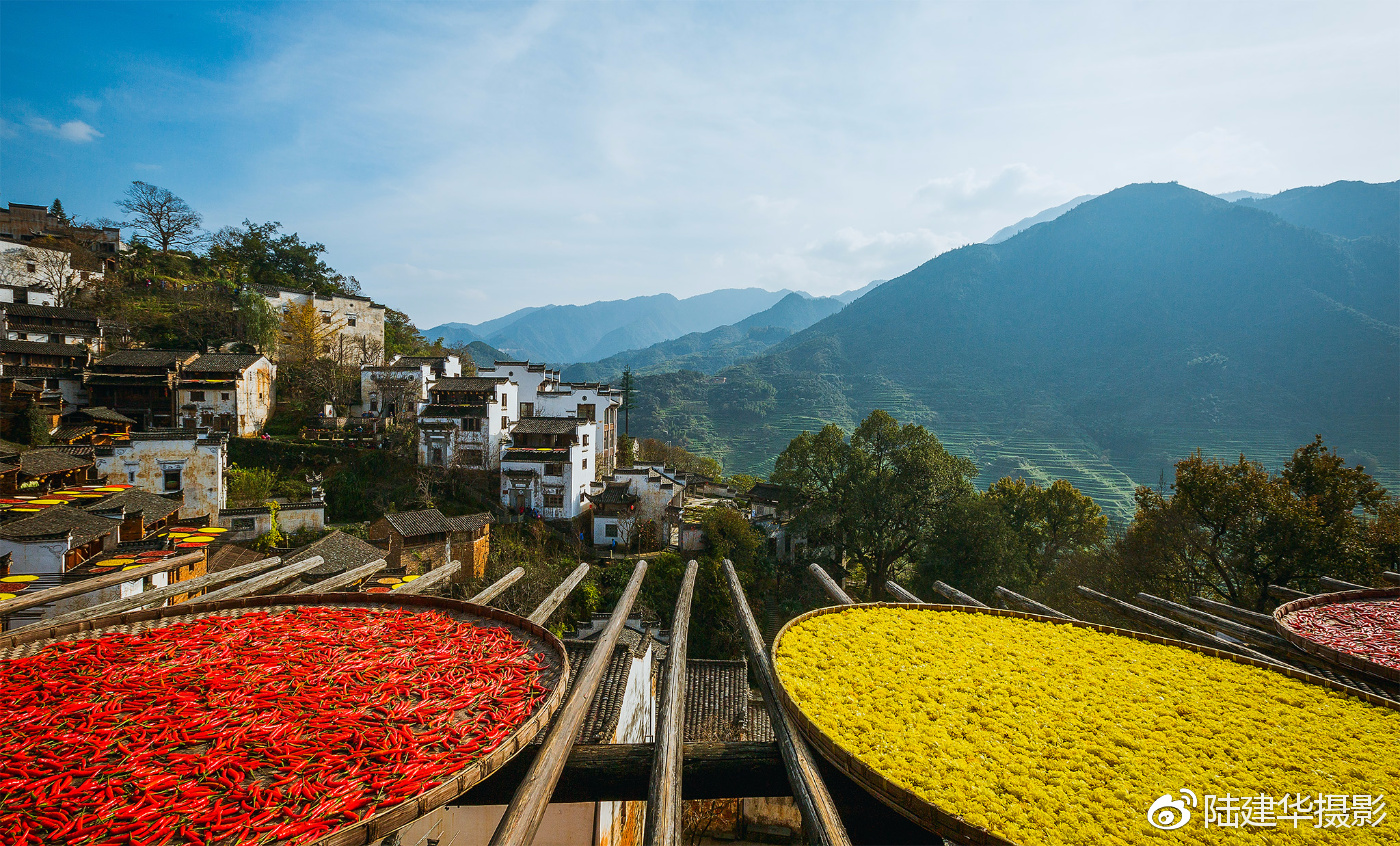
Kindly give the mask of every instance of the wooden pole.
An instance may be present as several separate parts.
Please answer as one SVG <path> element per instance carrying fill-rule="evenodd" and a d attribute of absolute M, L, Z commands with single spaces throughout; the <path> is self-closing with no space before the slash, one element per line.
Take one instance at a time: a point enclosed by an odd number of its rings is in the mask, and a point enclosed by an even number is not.
<path fill-rule="evenodd" d="M 270 568 L 280 563 L 281 559 L 275 556 L 225 570 L 182 581 L 169 586 L 141 593 L 128 598 L 115 600 L 36 622 L 13 631 L 13 633 L 61 625 L 68 623 L 136 610 L 161 603 L 171 597 L 184 593 L 189 593 L 242 578 Z"/>
<path fill-rule="evenodd" d="M 1020 607 L 1027 612 L 1059 619 L 1074 620 L 1071 616 L 1064 614 L 1051 607 L 1038 602 L 1013 591 L 1002 586 L 997 586 L 994 591 L 998 596 L 1014 605 Z"/>
<path fill-rule="evenodd" d="M 589 565 L 585 563 L 580 563 L 565 580 L 550 593 L 528 617 L 534 623 L 543 626 L 546 622 L 587 574 L 589 570 Z"/>
<path fill-rule="evenodd" d="M 1188 623 L 1215 628 L 1230 636 L 1260 648 L 1267 649 L 1281 654 L 1280 658 L 1288 657 L 1295 650 L 1288 642 L 1274 634 L 1262 631 L 1241 623 L 1200 610 L 1191 608 L 1141 591 L 1136 596 L 1136 600 Z"/>
<path fill-rule="evenodd" d="M 849 846 L 850 842 L 843 823 L 818 770 L 814 756 L 779 703 L 776 693 L 777 682 L 761 636 L 732 562 L 725 560 L 724 567 L 730 593 L 743 635 L 751 669 L 756 677 L 767 703 L 773 730 L 788 773 L 793 795 L 801 813 L 804 830 L 809 842 L 815 846 Z"/>
<path fill-rule="evenodd" d="M 1189 604 L 1193 607 L 1246 625 L 1272 633 L 1276 630 L 1275 622 L 1272 616 L 1239 608 L 1235 606 L 1202 597 L 1196 596 L 1188 599 Z"/>
<path fill-rule="evenodd" d="M 934 589 L 949 599 L 955 604 L 986 608 L 989 606 L 951 586 L 941 581 L 936 581 L 932 584 Z"/>
<path fill-rule="evenodd" d="M 809 571 L 817 580 L 829 597 L 838 604 L 848 605 L 855 602 L 820 565 L 814 562 L 809 565 Z"/>
<path fill-rule="evenodd" d="M 289 592 L 288 595 L 318 594 L 331 592 L 357 583 L 375 574 L 387 566 L 386 560 L 381 558 L 345 572 Z"/>
<path fill-rule="evenodd" d="M 170 570 L 196 561 L 205 556 L 205 551 L 195 552 L 164 559 L 137 568 L 80 580 L 71 584 L 58 586 L 20 595 L 0 603 L 0 617 L 6 617 L 18 611 L 132 581 L 152 574 Z"/>
<path fill-rule="evenodd" d="M 1278 660 L 1241 644 L 1232 642 L 1197 628 L 1171 619 L 1083 586 L 1079 586 L 1075 589 L 1082 595 L 1106 605 L 1127 617 L 1166 632 L 1177 638 L 1211 648 L 1242 655 L 1276 665 L 1282 664 Z"/>
<path fill-rule="evenodd" d="M 1385 571 L 1381 574 L 1383 579 L 1394 584 L 1400 585 L 1400 572 L 1389 571 Z"/>
<path fill-rule="evenodd" d="M 525 571 L 524 567 L 517 567 L 495 582 L 471 598 L 469 602 L 476 604 L 487 604 L 502 593 L 524 575 Z"/>
<path fill-rule="evenodd" d="M 1324 576 L 1319 578 L 1319 584 L 1323 587 L 1331 591 L 1340 591 L 1361 590 L 1368 589 L 1366 586 Z"/>
<path fill-rule="evenodd" d="M 262 591 L 275 588 L 307 571 L 315 568 L 325 562 L 321 556 L 314 556 L 294 564 L 283 566 L 264 574 L 212 592 L 200 598 L 198 602 L 211 602 L 252 595 Z"/>
<path fill-rule="evenodd" d="M 392 592 L 402 594 L 422 594 L 431 588 L 435 588 L 446 583 L 462 569 L 462 562 L 458 560 L 453 560 L 410 582 L 405 583 Z"/>
<path fill-rule="evenodd" d="M 538 755 L 516 791 L 490 841 L 490 846 L 530 846 L 546 811 L 555 786 L 561 774 L 603 676 L 613 657 L 612 653 L 638 593 L 647 569 L 647 562 L 638 561 L 629 582 L 571 689 L 565 703 L 552 721 Z"/>
<path fill-rule="evenodd" d="M 886 590 L 898 600 L 905 603 L 928 604 L 909 591 L 892 580 L 887 580 L 885 584 Z"/>
<path fill-rule="evenodd" d="M 1268 585 L 1267 592 L 1270 596 L 1283 602 L 1293 601 L 1292 600 L 1305 598 L 1312 595 L 1312 594 L 1291 589 L 1277 585 Z"/>
<path fill-rule="evenodd" d="M 684 725 L 687 643 L 693 593 L 699 564 L 691 559 L 686 568 L 673 615 L 662 701 L 659 710 L 654 759 L 649 782 L 643 841 L 647 846 L 680 846 L 682 831 L 682 746 L 684 739 Z"/>

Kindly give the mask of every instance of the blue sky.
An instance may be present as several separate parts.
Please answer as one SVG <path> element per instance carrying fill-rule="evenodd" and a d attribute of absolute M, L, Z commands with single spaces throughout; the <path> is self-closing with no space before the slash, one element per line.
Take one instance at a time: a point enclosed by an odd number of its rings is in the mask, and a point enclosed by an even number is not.
<path fill-rule="evenodd" d="M 1400 179 L 1400 3 L 727 4 L 27 3 L 5 0 L 0 15 L 0 199 L 46 203 L 60 196 L 71 213 L 114 217 L 113 202 L 134 178 L 171 188 L 202 212 L 209 227 L 272 219 L 329 248 L 329 263 L 425 327 L 447 321 L 478 322 L 526 305 L 591 301 L 667 291 L 683 296 L 723 287 L 795 288 L 828 295 L 905 272 L 944 250 L 983 239 L 1008 223 L 1083 193 L 1099 193 L 1130 182 L 1175 180 L 1214 193 L 1240 189 L 1268 192 L 1343 179 Z"/>

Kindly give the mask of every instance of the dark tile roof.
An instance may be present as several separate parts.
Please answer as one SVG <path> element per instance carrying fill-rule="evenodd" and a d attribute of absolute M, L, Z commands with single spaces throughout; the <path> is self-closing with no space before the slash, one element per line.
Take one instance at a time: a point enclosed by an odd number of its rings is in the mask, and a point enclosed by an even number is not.
<path fill-rule="evenodd" d="M 434 383 L 432 390 L 437 391 L 452 391 L 456 392 L 477 391 L 491 391 L 498 385 L 510 382 L 509 377 L 454 377 L 441 379 Z"/>
<path fill-rule="evenodd" d="M 135 420 L 113 409 L 101 406 L 96 406 L 79 409 L 72 414 L 85 415 L 89 419 L 112 423 L 131 425 L 136 425 Z"/>
<path fill-rule="evenodd" d="M 394 530 L 406 537 L 411 537 L 448 532 L 452 530 L 446 518 L 436 508 L 416 511 L 391 513 L 384 516 Z"/>
<path fill-rule="evenodd" d="M 358 301 L 368 303 L 372 307 L 384 308 L 373 302 L 370 298 L 357 295 L 338 293 L 331 295 L 318 294 L 308 289 L 299 289 L 261 284 L 252 284 L 251 288 L 266 296 L 277 297 L 280 292 L 284 292 L 301 296 L 311 295 L 313 299 L 328 300 L 333 297 L 342 299 Z"/>
<path fill-rule="evenodd" d="M 778 485 L 765 482 L 761 482 L 754 485 L 749 494 L 750 500 L 771 503 L 778 503 L 781 489 Z"/>
<path fill-rule="evenodd" d="M 214 573 L 220 572 L 269 557 L 267 554 L 258 552 L 235 544 L 221 544 L 211 550 L 208 560 L 207 572 Z"/>
<path fill-rule="evenodd" d="M 446 363 L 449 355 L 445 354 L 440 356 L 401 356 L 395 359 L 394 364 L 403 365 Z"/>
<path fill-rule="evenodd" d="M 88 351 L 85 346 L 77 344 L 60 344 L 32 341 L 0 339 L 0 352 L 24 353 L 63 356 L 70 356 L 84 358 L 88 357 Z"/>
<path fill-rule="evenodd" d="M 92 466 L 91 447 L 86 448 L 87 454 L 76 454 L 59 447 L 47 447 L 30 450 L 19 455 L 19 462 L 22 473 L 29 476 L 39 476 Z"/>
<path fill-rule="evenodd" d="M 183 368 L 184 373 L 204 373 L 215 372 L 219 373 L 234 372 L 242 372 L 264 358 L 261 354 L 203 354 Z"/>
<path fill-rule="evenodd" d="M 337 530 L 328 535 L 299 549 L 284 558 L 284 564 L 294 564 L 316 555 L 323 557 L 324 563 L 307 572 L 306 576 L 325 577 L 341 573 L 385 557 L 384 551 L 358 538 Z"/>
<path fill-rule="evenodd" d="M 587 421 L 581 419 L 573 418 L 543 417 L 527 417 L 519 420 L 515 425 L 513 432 L 529 434 L 569 434 L 574 433 L 577 427 Z"/>
<path fill-rule="evenodd" d="M 85 512 L 66 505 L 54 505 L 30 516 L 0 525 L 0 537 L 21 540 L 69 535 L 73 546 L 81 545 L 114 532 L 119 526 L 117 521 Z"/>
<path fill-rule="evenodd" d="M 436 418 L 484 417 L 486 413 L 485 406 L 451 405 L 432 404 L 427 406 L 418 414 L 421 418 Z"/>
<path fill-rule="evenodd" d="M 91 505 L 84 506 L 83 510 L 92 513 L 120 512 L 124 514 L 141 513 L 144 523 L 152 523 L 177 513 L 183 503 L 183 494 L 177 499 L 169 499 L 154 493 L 133 488 L 115 494 Z"/>
<path fill-rule="evenodd" d="M 688 659 L 686 663 L 685 724 L 685 742 L 722 741 L 742 740 L 748 713 L 748 698 L 747 663 L 742 660 L 722 660 Z"/>
<path fill-rule="evenodd" d="M 611 743 L 616 732 L 633 658 L 631 651 L 625 644 L 618 644 L 601 682 L 590 704 L 588 712 L 577 739 L 576 743 Z M 584 664 L 592 653 L 593 642 L 565 641 L 571 669 L 568 687 L 572 688 Z"/>
<path fill-rule="evenodd" d="M 114 352 L 100 359 L 96 364 L 100 367 L 165 367 L 172 370 L 177 365 L 187 364 L 200 354 L 195 351 L 179 350 L 130 349 Z"/>
<path fill-rule="evenodd" d="M 13 464 L 4 462 L 0 462 L 0 475 L 16 472 L 20 469 L 18 464 Z"/>
<path fill-rule="evenodd" d="M 451 531 L 457 532 L 476 531 L 494 522 L 492 515 L 483 511 L 482 513 L 472 514 L 446 518 Z"/>
<path fill-rule="evenodd" d="M 599 505 L 614 504 L 630 504 L 639 501 L 639 497 L 628 492 L 629 482 L 607 482 L 603 492 L 599 494 L 590 494 L 588 498 L 592 502 Z"/>
<path fill-rule="evenodd" d="M 745 740 L 756 742 L 772 742 L 776 740 L 769 713 L 761 698 L 756 700 L 750 698 L 748 705 L 747 722 L 745 728 Z"/>
<path fill-rule="evenodd" d="M 31 448 L 29 446 L 0 439 L 0 455 L 17 455 Z"/>
<path fill-rule="evenodd" d="M 52 439 L 56 441 L 67 442 L 71 442 L 85 436 L 96 433 L 97 427 L 91 424 L 69 424 L 58 427 L 51 435 Z"/>
<path fill-rule="evenodd" d="M 98 315 L 94 312 L 78 309 L 30 304 L 8 303 L 0 303 L 0 309 L 10 314 L 25 316 L 57 318 L 75 320 L 97 321 Z"/>

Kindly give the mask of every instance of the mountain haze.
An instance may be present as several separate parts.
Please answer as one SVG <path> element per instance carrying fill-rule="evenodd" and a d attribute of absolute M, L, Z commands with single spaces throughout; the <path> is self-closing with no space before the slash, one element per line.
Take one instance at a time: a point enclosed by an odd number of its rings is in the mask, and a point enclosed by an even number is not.
<path fill-rule="evenodd" d="M 1266 198 L 1241 200 L 1240 204 L 1268 211 L 1293 224 L 1350 239 L 1372 236 L 1400 240 L 1400 181 L 1378 184 L 1350 181 L 1339 181 L 1324 186 L 1295 188 Z"/>
<path fill-rule="evenodd" d="M 682 373 L 644 377 L 632 433 L 667 438 L 723 457 L 727 472 L 764 471 L 793 436 L 829 421 L 850 427 L 876 407 L 929 426 L 951 447 L 980 463 L 984 483 L 1011 472 L 1038 480 L 1066 477 L 1118 516 L 1129 515 L 1134 484 L 1156 484 L 1172 463 L 1197 448 L 1232 459 L 1241 452 L 1274 465 L 1317 432 L 1392 488 L 1400 479 L 1396 423 L 1400 418 L 1400 251 L 1393 240 L 1343 240 L 1289 223 L 1244 201 L 1235 204 L 1174 184 L 1143 184 L 1117 189 L 998 244 L 974 245 L 943 254 L 748 361 L 712 376 Z"/>

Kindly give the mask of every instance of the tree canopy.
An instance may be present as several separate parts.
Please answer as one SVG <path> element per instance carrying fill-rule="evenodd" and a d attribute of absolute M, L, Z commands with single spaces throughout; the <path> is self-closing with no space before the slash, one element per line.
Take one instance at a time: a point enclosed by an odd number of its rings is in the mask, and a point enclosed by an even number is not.
<path fill-rule="evenodd" d="M 320 243 L 308 243 L 301 240 L 298 233 L 281 233 L 281 223 L 275 221 L 258 224 L 245 219 L 241 227 L 225 227 L 215 234 L 209 258 L 231 268 L 236 279 L 245 283 L 308 290 L 324 296 L 339 294 L 359 295 L 360 291 L 358 280 L 338 273 L 321 258 L 327 249 Z"/>
<path fill-rule="evenodd" d="M 123 224 L 145 238 L 162 253 L 168 253 L 173 249 L 194 249 L 203 242 L 202 216 L 185 201 L 167 189 L 138 180 L 131 183 L 122 199 L 115 203 L 130 216 Z"/>

